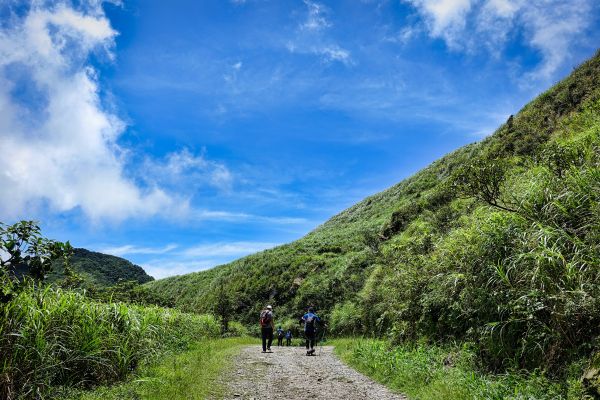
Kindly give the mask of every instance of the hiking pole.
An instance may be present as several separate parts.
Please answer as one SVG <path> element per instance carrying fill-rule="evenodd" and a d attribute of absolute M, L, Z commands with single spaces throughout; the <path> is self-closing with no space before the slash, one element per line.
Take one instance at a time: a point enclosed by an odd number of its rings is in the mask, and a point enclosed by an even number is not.
<path fill-rule="evenodd" d="M 323 333 L 320 341 L 319 352 L 319 357 L 321 354 L 323 345 L 322 343 L 325 337 L 327 327 L 325 324 L 323 327 Z"/>

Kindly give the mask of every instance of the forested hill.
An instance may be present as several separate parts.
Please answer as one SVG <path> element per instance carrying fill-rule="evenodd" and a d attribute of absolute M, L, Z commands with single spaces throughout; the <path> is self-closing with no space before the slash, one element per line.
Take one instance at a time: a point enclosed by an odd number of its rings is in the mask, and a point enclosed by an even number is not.
<path fill-rule="evenodd" d="M 147 275 L 143 268 L 125 259 L 111 255 L 91 251 L 81 248 L 75 248 L 74 253 L 70 259 L 70 265 L 74 272 L 76 273 L 88 283 L 103 287 L 106 286 L 111 286 L 124 281 L 134 281 L 140 283 L 144 283 L 154 280 L 151 276 Z M 47 279 L 51 282 L 61 279 L 64 275 L 64 268 L 62 262 L 55 262 L 52 270 Z"/>
<path fill-rule="evenodd" d="M 252 324 L 264 303 L 273 303 L 280 323 L 289 324 L 309 304 L 317 307 L 336 332 L 378 334 L 397 340 L 421 339 L 473 342 L 486 365 L 492 368 L 510 367 L 562 366 L 567 359 L 592 351 L 592 340 L 600 336 L 600 172 L 600 58 L 599 54 L 576 69 L 573 73 L 509 118 L 492 136 L 447 155 L 410 178 L 343 211 L 298 241 L 249 256 L 212 270 L 150 282 L 149 288 L 171 297 L 184 310 L 207 311 L 222 310 Z"/>

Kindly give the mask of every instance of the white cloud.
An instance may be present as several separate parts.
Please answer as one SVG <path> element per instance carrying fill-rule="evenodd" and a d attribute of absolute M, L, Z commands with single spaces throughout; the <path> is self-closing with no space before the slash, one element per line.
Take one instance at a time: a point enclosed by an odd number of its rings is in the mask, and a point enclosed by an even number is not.
<path fill-rule="evenodd" d="M 593 14 L 591 0 L 573 1 L 568 2 L 548 0 L 539 0 L 533 5 L 529 3 L 522 9 L 522 17 L 526 23 L 529 34 L 529 44 L 541 51 L 544 61 L 543 65 L 531 76 L 535 77 L 548 78 L 559 68 L 570 54 L 569 50 L 573 43 L 580 34 L 584 32 L 589 25 Z"/>
<path fill-rule="evenodd" d="M 158 279 L 164 278 L 169 276 L 185 274 L 207 269 L 230 262 L 241 257 L 274 247 L 278 245 L 277 243 L 265 242 L 256 242 L 239 241 L 235 242 L 228 242 L 210 243 L 193 246 L 178 252 L 170 254 L 168 259 L 156 258 L 140 264 L 148 274 Z"/>
<path fill-rule="evenodd" d="M 307 10 L 307 15 L 305 20 L 299 24 L 296 37 L 286 42 L 285 47 L 291 53 L 311 55 L 318 56 L 323 63 L 328 64 L 335 62 L 339 62 L 350 66 L 353 62 L 350 51 L 342 47 L 329 37 L 327 30 L 334 25 L 327 19 L 327 15 L 330 11 L 322 4 L 309 0 L 304 0 Z"/>
<path fill-rule="evenodd" d="M 315 55 L 319 56 L 322 62 L 326 64 L 334 62 L 339 62 L 346 65 L 353 65 L 353 60 L 350 51 L 343 48 L 336 44 L 317 44 L 319 45 L 312 44 L 308 45 L 300 41 L 288 42 L 286 46 L 287 50 L 291 53 Z"/>
<path fill-rule="evenodd" d="M 189 214 L 190 219 L 198 221 L 213 220 L 244 223 L 250 221 L 287 225 L 302 224 L 309 222 L 304 218 L 288 217 L 276 217 L 255 215 L 246 213 L 240 213 L 225 211 L 203 210 L 194 210 Z"/>
<path fill-rule="evenodd" d="M 277 246 L 277 243 L 265 242 L 256 242 L 240 241 L 238 242 L 228 242 L 204 244 L 189 248 L 181 253 L 186 257 L 211 257 L 240 256 L 254 253 Z"/>
<path fill-rule="evenodd" d="M 194 192 L 202 187 L 210 186 L 225 191 L 230 190 L 234 180 L 233 175 L 225 164 L 215 161 L 207 159 L 204 148 L 199 154 L 195 154 L 185 147 L 181 150 L 167 154 L 164 159 L 160 160 L 152 158 L 148 158 L 145 163 L 141 179 L 145 180 L 148 184 L 168 188 L 177 192 Z"/>
<path fill-rule="evenodd" d="M 425 16 L 430 33 L 434 37 L 439 37 L 444 39 L 450 47 L 456 46 L 455 41 L 455 37 L 457 33 L 464 29 L 466 21 L 466 16 L 471 7 L 472 0 L 407 0 Z"/>
<path fill-rule="evenodd" d="M 304 0 L 304 2 L 307 7 L 308 11 L 306 20 L 300 25 L 301 30 L 314 31 L 318 31 L 322 30 L 331 26 L 331 22 L 327 19 L 326 14 L 326 10 L 325 6 L 319 3 L 312 1 L 308 0 Z"/>
<path fill-rule="evenodd" d="M 84 5 L 85 11 L 79 11 L 62 4 L 51 8 L 43 9 L 34 4 L 25 16 L 20 19 L 15 18 L 0 31 L 0 145 L 3 155 L 0 159 L 0 217 L 13 218 L 30 216 L 37 207 L 47 207 L 54 211 L 62 212 L 78 209 L 90 218 L 119 220 L 168 212 L 174 207 L 173 198 L 158 187 L 141 188 L 125 176 L 125 152 L 115 143 L 124 130 L 124 123 L 102 105 L 95 71 L 85 63 L 92 52 L 103 51 L 109 55 L 116 33 L 111 27 L 98 1 L 91 1 Z"/>
<path fill-rule="evenodd" d="M 570 1 L 554 0 L 403 0 L 415 7 L 424 19 L 430 37 L 443 39 L 450 49 L 460 51 L 475 52 L 483 47 L 497 57 L 511 36 L 515 36 L 519 30 L 523 31 L 525 44 L 541 53 L 542 63 L 527 77 L 547 79 L 568 59 L 572 45 L 582 38 L 593 17 L 593 8 L 599 6 L 591 0 L 576 0 Z"/>
<path fill-rule="evenodd" d="M 395 43 L 405 44 L 409 42 L 419 34 L 423 31 L 416 26 L 407 25 L 409 26 L 406 26 L 396 34 L 394 35 L 384 37 L 384 41 Z"/>
<path fill-rule="evenodd" d="M 341 62 L 345 64 L 350 64 L 352 61 L 349 51 L 342 48 L 336 45 L 332 46 L 327 46 L 320 48 L 316 48 L 314 51 L 323 55 L 328 62 L 337 61 Z"/>
<path fill-rule="evenodd" d="M 159 254 L 164 254 L 170 252 L 178 247 L 176 244 L 169 244 L 162 247 L 157 248 L 147 247 L 143 247 L 132 245 L 125 245 L 114 247 L 109 247 L 98 250 L 99 252 L 116 256 L 121 257 L 125 255 L 138 254 L 146 255 Z"/>
<path fill-rule="evenodd" d="M 158 259 L 139 264 L 147 274 L 157 279 L 165 278 L 170 276 L 181 275 L 204 270 L 211 268 L 222 263 L 217 260 L 198 260 L 178 261 Z"/>

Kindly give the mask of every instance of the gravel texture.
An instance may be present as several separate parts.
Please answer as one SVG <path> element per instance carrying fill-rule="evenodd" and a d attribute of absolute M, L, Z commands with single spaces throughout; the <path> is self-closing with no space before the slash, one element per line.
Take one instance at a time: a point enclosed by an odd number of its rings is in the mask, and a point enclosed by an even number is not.
<path fill-rule="evenodd" d="M 262 353 L 260 346 L 244 347 L 240 354 L 236 357 L 233 370 L 225 378 L 228 389 L 225 399 L 264 400 L 278 399 L 293 400 L 297 399 L 358 400 L 370 399 L 385 400 L 407 400 L 404 396 L 392 393 L 386 388 L 345 365 L 334 355 L 332 346 L 318 347 L 314 356 L 307 356 L 304 347 L 273 347 L 273 353 Z"/>

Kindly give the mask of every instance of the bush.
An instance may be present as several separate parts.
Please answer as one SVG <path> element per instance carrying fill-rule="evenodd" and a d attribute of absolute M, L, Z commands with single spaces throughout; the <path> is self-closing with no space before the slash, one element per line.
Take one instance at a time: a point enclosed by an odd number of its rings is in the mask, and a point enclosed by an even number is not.
<path fill-rule="evenodd" d="M 228 331 L 222 336 L 227 337 L 238 337 L 249 336 L 249 329 L 239 322 L 235 321 L 230 321 L 228 324 Z"/>
<path fill-rule="evenodd" d="M 330 328 L 332 333 L 336 335 L 346 335 L 344 336 L 360 334 L 363 329 L 362 319 L 361 318 L 362 314 L 360 309 L 354 302 L 347 302 L 335 306 L 331 314 Z"/>

